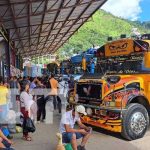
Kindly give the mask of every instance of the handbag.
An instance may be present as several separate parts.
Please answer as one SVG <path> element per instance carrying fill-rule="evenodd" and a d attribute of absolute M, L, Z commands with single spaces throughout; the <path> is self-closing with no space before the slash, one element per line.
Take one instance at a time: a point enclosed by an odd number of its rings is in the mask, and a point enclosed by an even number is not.
<path fill-rule="evenodd" d="M 29 131 L 27 132 L 32 132 L 32 133 L 36 131 L 35 125 L 34 124 L 32 120 L 30 119 L 32 118 L 27 117 L 29 118 L 25 119 L 25 130 Z"/>

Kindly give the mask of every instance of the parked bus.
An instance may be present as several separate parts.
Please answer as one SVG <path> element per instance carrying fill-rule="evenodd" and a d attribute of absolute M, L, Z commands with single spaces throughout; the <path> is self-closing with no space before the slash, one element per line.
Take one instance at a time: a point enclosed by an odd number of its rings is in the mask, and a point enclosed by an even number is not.
<path fill-rule="evenodd" d="M 97 65 L 96 67 L 97 73 L 93 75 L 86 74 L 79 80 L 75 86 L 74 91 L 70 96 L 69 101 L 70 105 L 74 105 L 81 104 L 85 106 L 88 115 L 82 117 L 82 122 L 88 124 L 106 129 L 115 132 L 121 133 L 123 137 L 129 140 L 133 140 L 144 137 L 149 125 L 150 107 L 150 51 L 149 47 L 150 39 L 147 35 L 145 39 L 143 35 L 143 39 L 138 39 L 126 38 L 113 41 L 107 43 L 98 49 L 96 56 L 97 56 Z"/>

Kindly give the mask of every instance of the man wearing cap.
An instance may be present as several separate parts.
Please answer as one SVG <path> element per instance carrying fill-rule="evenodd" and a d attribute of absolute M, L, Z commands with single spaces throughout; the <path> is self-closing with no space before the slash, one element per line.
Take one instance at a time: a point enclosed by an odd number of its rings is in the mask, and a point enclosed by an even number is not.
<path fill-rule="evenodd" d="M 86 110 L 85 112 L 85 107 L 81 105 L 77 106 L 73 110 L 65 112 L 62 117 L 60 124 L 60 131 L 62 134 L 63 139 L 63 143 L 71 143 L 72 145 L 73 150 L 85 150 L 85 145 L 87 142 L 91 134 L 92 128 L 88 127 L 81 123 L 80 117 L 84 116 L 82 115 L 87 115 Z M 82 138 L 82 140 L 81 145 L 77 146 L 77 139 L 79 139 Z M 79 127 L 79 129 L 74 129 L 74 126 L 77 121 L 77 123 Z"/>

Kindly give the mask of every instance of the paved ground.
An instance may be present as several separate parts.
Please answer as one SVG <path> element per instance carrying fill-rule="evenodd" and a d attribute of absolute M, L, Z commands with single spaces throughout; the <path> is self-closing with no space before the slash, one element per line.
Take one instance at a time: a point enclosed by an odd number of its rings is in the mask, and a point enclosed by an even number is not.
<path fill-rule="evenodd" d="M 87 145 L 87 150 L 122 150 L 120 149 L 127 150 L 150 150 L 150 132 L 149 130 L 145 137 L 139 140 L 128 142 L 130 141 L 127 141 L 123 140 L 119 134 L 115 134 L 111 132 L 109 132 L 95 128 L 90 140 Z M 52 124 L 47 125 L 43 123 L 37 125 L 37 129 L 36 133 L 31 136 L 33 136 L 33 140 L 32 142 L 28 142 L 21 140 L 21 134 L 19 134 L 15 135 L 14 141 L 15 143 L 14 148 L 15 146 L 16 150 L 55 150 L 56 145 L 57 143 L 57 139 L 55 135 L 57 131 L 58 131 L 60 118 L 61 116 L 57 114 L 55 114 L 54 117 L 54 123 Z"/>

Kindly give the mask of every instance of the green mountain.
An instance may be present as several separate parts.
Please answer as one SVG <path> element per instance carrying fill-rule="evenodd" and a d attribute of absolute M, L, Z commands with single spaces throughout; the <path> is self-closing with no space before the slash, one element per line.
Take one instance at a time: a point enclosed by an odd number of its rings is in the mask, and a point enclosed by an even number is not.
<path fill-rule="evenodd" d="M 142 24 L 145 28 L 150 30 L 150 21 L 146 22 L 143 22 Z"/>
<path fill-rule="evenodd" d="M 113 16 L 113 15 L 102 10 L 99 10 L 94 14 L 90 20 L 86 23 L 70 38 L 68 43 L 64 44 L 64 46 L 60 49 L 59 49 L 57 53 L 60 59 L 60 60 L 65 59 L 68 57 L 70 57 L 75 53 L 76 53 L 87 50 L 89 48 L 94 46 L 92 45 L 99 46 L 100 46 L 106 43 L 108 37 L 110 36 L 114 37 L 118 37 L 122 34 L 127 34 L 125 35 L 130 36 L 132 29 L 133 28 L 137 28 L 140 33 L 150 33 L 150 22 L 149 24 L 137 22 L 134 22 L 120 18 Z"/>

